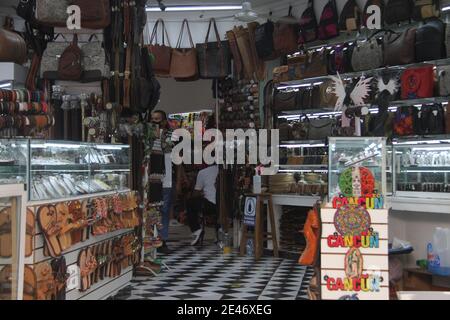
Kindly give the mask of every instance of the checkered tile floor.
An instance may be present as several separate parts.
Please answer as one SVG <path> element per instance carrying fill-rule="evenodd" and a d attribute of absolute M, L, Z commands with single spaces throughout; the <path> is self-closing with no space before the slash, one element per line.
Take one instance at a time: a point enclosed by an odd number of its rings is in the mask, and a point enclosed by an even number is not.
<path fill-rule="evenodd" d="M 168 244 L 173 253 L 166 256 L 161 256 L 171 270 L 162 272 L 155 277 L 141 278 L 134 278 L 130 286 L 123 289 L 111 299 L 124 300 L 259 300 L 307 300 L 307 289 L 313 272 L 311 268 L 299 266 L 296 261 L 269 256 L 265 256 L 256 263 L 253 257 L 240 257 L 237 251 L 225 256 L 210 240 L 201 247 L 191 247 L 188 240 L 179 240 Z"/>

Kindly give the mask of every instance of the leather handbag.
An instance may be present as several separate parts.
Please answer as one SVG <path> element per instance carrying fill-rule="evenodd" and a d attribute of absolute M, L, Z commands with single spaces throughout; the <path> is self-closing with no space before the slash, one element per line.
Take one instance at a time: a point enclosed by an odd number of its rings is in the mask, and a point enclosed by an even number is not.
<path fill-rule="evenodd" d="M 442 96 L 450 96 L 450 66 L 438 66 L 436 71 L 437 75 L 439 90 L 439 95 Z"/>
<path fill-rule="evenodd" d="M 402 99 L 413 99 L 426 98 L 433 97 L 434 89 L 434 74 L 433 65 L 428 65 L 423 67 L 411 68 L 404 71 L 401 77 L 401 89 Z"/>
<path fill-rule="evenodd" d="M 389 66 L 393 66 L 397 65 L 408 64 L 414 62 L 415 56 L 415 44 L 416 30 L 413 28 L 411 28 L 406 30 L 401 33 L 396 33 L 392 31 L 388 30 L 386 35 L 383 38 L 384 56 L 384 65 Z"/>
<path fill-rule="evenodd" d="M 439 17 L 439 1 L 435 0 L 416 0 L 414 4 L 413 10 L 412 17 L 414 20 L 419 21 L 429 18 L 434 17 Z"/>
<path fill-rule="evenodd" d="M 65 48 L 58 62 L 58 80 L 71 80 L 76 81 L 81 79 L 82 71 L 82 52 L 78 44 L 78 38 L 77 34 L 74 34 L 72 43 L 69 46 Z"/>
<path fill-rule="evenodd" d="M 334 84 L 333 80 L 329 79 L 330 80 L 326 80 L 321 84 L 320 85 L 320 107 L 326 107 L 333 108 L 336 106 L 337 98 L 336 94 L 334 92 Z"/>
<path fill-rule="evenodd" d="M 424 135 L 439 134 L 445 134 L 445 112 L 441 104 L 434 104 L 432 105 L 423 105 L 420 110 L 417 114 L 417 123 L 416 127 L 417 129 L 416 134 Z"/>
<path fill-rule="evenodd" d="M 351 59 L 353 51 L 353 44 L 352 46 L 345 44 L 339 45 L 334 46 L 328 51 L 328 55 L 327 59 L 328 63 L 328 74 L 333 74 L 349 72 L 353 71 L 351 64 Z"/>
<path fill-rule="evenodd" d="M 274 49 L 277 55 L 281 55 L 295 53 L 298 49 L 298 25 L 291 24 L 280 22 L 276 22 L 273 35 Z M 292 7 L 290 7 L 288 17 L 292 17 Z"/>
<path fill-rule="evenodd" d="M 18 64 L 22 64 L 26 61 L 27 55 L 27 46 L 25 40 L 18 34 L 14 32 L 3 29 L 0 29 L 0 62 L 13 62 Z"/>
<path fill-rule="evenodd" d="M 106 54 L 102 42 L 97 39 L 97 41 L 92 41 L 93 37 L 97 37 L 94 33 L 90 38 L 88 43 L 86 43 L 81 46 L 82 56 L 82 70 L 83 68 L 82 81 L 84 82 L 101 81 L 99 80 L 110 78 L 110 69 L 109 65 L 106 60 Z"/>
<path fill-rule="evenodd" d="M 40 66 L 40 77 L 44 79 L 53 80 L 58 80 L 58 63 L 61 56 L 64 51 L 67 47 L 67 42 L 57 42 L 53 41 L 48 43 L 46 48 L 43 54 Z M 63 35 L 59 34 L 53 39 L 56 40 L 60 36 L 65 39 Z"/>
<path fill-rule="evenodd" d="M 231 73 L 231 63 L 230 59 L 231 57 L 229 47 L 227 41 L 220 41 L 220 37 L 215 20 L 213 17 L 209 23 L 207 34 L 204 43 L 197 45 L 198 60 L 200 76 L 201 78 L 205 79 L 224 78 Z M 211 29 L 211 25 L 213 25 L 214 31 L 217 42 L 208 42 Z"/>
<path fill-rule="evenodd" d="M 169 35 L 165 26 L 164 20 L 158 19 L 155 24 L 152 32 L 149 44 L 147 47 L 149 51 L 153 56 L 153 68 L 155 75 L 162 77 L 170 77 L 170 69 L 172 53 L 172 49 L 170 43 Z M 162 29 L 162 40 L 161 45 L 158 41 L 158 31 L 160 25 Z M 167 46 L 166 43 L 166 38 L 167 40 Z"/>
<path fill-rule="evenodd" d="M 364 42 L 358 42 L 353 50 L 351 61 L 352 67 L 354 71 L 360 71 L 374 69 L 381 67 L 383 64 L 383 49 L 382 44 L 378 41 L 376 37 L 371 37 Z"/>
<path fill-rule="evenodd" d="M 313 0 L 308 0 L 307 8 L 304 11 L 301 16 L 299 26 L 299 32 L 298 43 L 301 44 L 314 41 L 318 38 L 318 26 L 317 21 L 314 10 L 314 4 Z"/>
<path fill-rule="evenodd" d="M 294 110 L 298 109 L 298 100 L 299 96 L 298 91 L 279 91 L 275 93 L 274 98 L 273 108 L 275 112 L 286 111 Z"/>
<path fill-rule="evenodd" d="M 292 140 L 293 136 L 292 135 L 292 128 L 286 120 L 285 122 L 281 122 L 278 127 L 279 131 L 279 137 L 280 141 L 287 141 Z"/>
<path fill-rule="evenodd" d="M 358 6 L 355 0 L 348 0 L 345 4 L 341 13 L 339 20 L 339 30 L 348 32 L 358 30 L 360 25 L 361 15 L 361 11 Z"/>
<path fill-rule="evenodd" d="M 327 75 L 328 70 L 327 69 L 327 53 L 325 49 L 320 50 L 322 51 L 309 51 L 307 54 L 307 58 L 306 63 L 301 65 L 303 78 L 308 78 L 322 76 Z"/>
<path fill-rule="evenodd" d="M 335 0 L 329 0 L 324 7 L 319 21 L 318 36 L 319 40 L 327 40 L 339 36 L 338 21 L 338 16 L 336 4 Z"/>
<path fill-rule="evenodd" d="M 414 4 L 412 0 L 388 0 L 384 12 L 384 16 L 386 24 L 392 24 L 404 21 L 412 19 L 411 18 Z"/>
<path fill-rule="evenodd" d="M 369 14 L 368 12 L 368 8 L 371 6 L 375 5 L 379 7 L 381 12 L 381 24 L 383 23 L 384 19 L 384 9 L 385 5 L 384 0 L 368 0 L 365 5 L 362 14 L 362 20 L 361 24 L 365 27 L 367 27 L 367 21 L 369 17 L 372 13 Z"/>
<path fill-rule="evenodd" d="M 179 37 L 176 48 L 172 49 L 172 55 L 170 71 L 171 76 L 175 78 L 182 79 L 194 79 L 198 76 L 198 72 L 197 53 L 193 42 L 192 37 L 187 19 L 184 19 L 182 25 Z M 184 29 L 186 26 L 191 46 L 192 47 L 183 49 L 181 47 Z"/>
<path fill-rule="evenodd" d="M 255 31 L 255 44 L 257 53 L 260 59 L 265 60 L 263 61 L 271 60 L 276 58 L 276 53 L 274 49 L 273 37 L 274 27 L 274 23 L 269 20 L 263 24 L 258 26 Z"/>
<path fill-rule="evenodd" d="M 70 0 L 60 0 L 56 1 L 52 0 L 36 0 L 35 19 L 36 17 L 37 22 L 43 25 L 54 27 L 67 27 L 67 17 L 68 19 L 67 9 L 71 2 Z"/>
<path fill-rule="evenodd" d="M 418 27 L 416 31 L 415 44 L 415 48 L 416 62 L 435 60 L 444 58 L 446 54 L 445 43 L 445 27 L 444 23 L 440 20 L 436 18 L 431 18 L 426 21 L 422 26 Z"/>
<path fill-rule="evenodd" d="M 317 118 L 315 119 L 308 119 L 307 121 L 308 139 L 311 140 L 323 140 L 333 135 L 333 131 L 336 124 L 336 120 L 332 118 Z"/>
<path fill-rule="evenodd" d="M 98 0 L 94 1 L 90 0 L 71 0 L 70 4 L 79 6 L 81 11 L 81 27 L 89 29 L 103 29 L 109 26 L 111 22 L 111 13 L 110 0 Z"/>

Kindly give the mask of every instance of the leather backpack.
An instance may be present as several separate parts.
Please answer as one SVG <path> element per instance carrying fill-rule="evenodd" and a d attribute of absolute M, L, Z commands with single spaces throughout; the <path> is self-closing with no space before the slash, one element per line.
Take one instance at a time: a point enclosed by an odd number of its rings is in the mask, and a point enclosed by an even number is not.
<path fill-rule="evenodd" d="M 72 42 L 63 52 L 59 60 L 58 65 L 58 78 L 61 80 L 68 80 L 77 81 L 81 79 L 82 71 L 82 53 L 81 49 L 78 45 L 78 38 L 77 34 L 75 34 Z"/>
<path fill-rule="evenodd" d="M 369 15 L 367 12 L 369 7 L 373 5 L 375 5 L 379 7 L 381 12 L 381 23 L 383 23 L 384 19 L 384 6 L 385 8 L 384 0 L 368 0 L 365 5 L 362 14 L 362 18 L 361 24 L 366 27 L 367 27 L 367 21 L 369 17 Z"/>
<path fill-rule="evenodd" d="M 441 59 L 446 56 L 445 41 L 445 27 L 444 23 L 440 20 L 436 18 L 429 19 L 421 26 L 416 30 L 415 43 L 415 48 L 416 62 L 420 62 L 425 61 Z"/>
<path fill-rule="evenodd" d="M 299 26 L 299 38 L 298 40 L 299 44 L 302 44 L 316 40 L 318 36 L 318 26 L 317 21 L 314 10 L 314 4 L 313 0 L 308 0 L 308 4 L 307 7 L 301 16 Z"/>
<path fill-rule="evenodd" d="M 335 0 L 329 0 L 323 9 L 319 22 L 319 32 L 318 36 L 320 40 L 326 40 L 330 39 L 339 35 L 338 22 L 338 16 L 336 4 Z"/>
<path fill-rule="evenodd" d="M 263 60 L 271 60 L 276 58 L 276 54 L 274 50 L 273 36 L 274 28 L 274 23 L 270 20 L 265 23 L 257 27 L 255 31 L 255 44 L 257 53 L 259 58 Z"/>
<path fill-rule="evenodd" d="M 414 5 L 412 0 L 389 0 L 385 8 L 384 13 L 385 22 L 388 24 L 392 24 L 412 19 L 411 18 L 413 9 L 413 5 Z"/>
<path fill-rule="evenodd" d="M 358 6 L 355 0 L 348 0 L 345 4 L 340 16 L 339 25 L 339 29 L 342 31 L 346 31 L 348 32 L 358 30 L 360 25 L 361 15 L 361 11 Z"/>
<path fill-rule="evenodd" d="M 439 1 L 435 0 L 416 0 L 414 4 L 413 12 L 412 14 L 412 18 L 417 21 L 420 21 L 429 18 L 435 17 L 439 17 Z"/>
<path fill-rule="evenodd" d="M 394 32 L 387 29 L 387 34 L 383 37 L 384 55 L 384 65 L 389 66 L 393 66 L 397 65 L 408 64 L 414 62 L 415 56 L 415 46 L 416 28 L 411 28 L 399 33 Z"/>

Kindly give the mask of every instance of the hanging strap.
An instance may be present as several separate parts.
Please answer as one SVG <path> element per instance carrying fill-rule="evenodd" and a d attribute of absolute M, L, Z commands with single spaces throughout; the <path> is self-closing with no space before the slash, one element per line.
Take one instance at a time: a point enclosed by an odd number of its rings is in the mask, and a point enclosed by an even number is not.
<path fill-rule="evenodd" d="M 216 35 L 216 39 L 218 44 L 218 47 L 221 47 L 222 45 L 220 40 L 220 36 L 217 27 L 216 22 L 214 18 L 211 18 L 209 24 L 207 34 L 205 40 L 205 44 L 207 43 L 209 38 L 211 27 L 212 24 L 214 26 L 214 30 Z"/>
<path fill-rule="evenodd" d="M 159 23 L 161 23 L 162 32 L 162 41 L 161 45 L 163 45 L 164 46 L 166 42 L 165 40 L 167 37 L 167 43 L 169 47 L 171 47 L 170 40 L 167 30 L 165 26 L 165 23 L 163 19 L 158 19 L 155 24 L 153 29 L 149 44 L 152 45 L 154 40 L 155 40 L 155 45 L 158 45 L 158 31 Z"/>
<path fill-rule="evenodd" d="M 183 38 L 184 28 L 186 24 L 188 35 L 189 35 L 190 45 L 191 43 L 191 48 L 194 48 L 194 44 L 192 38 L 191 32 L 189 27 L 188 20 L 186 19 L 184 19 L 182 25 L 180 33 L 177 44 L 176 48 L 181 48 L 182 40 Z"/>

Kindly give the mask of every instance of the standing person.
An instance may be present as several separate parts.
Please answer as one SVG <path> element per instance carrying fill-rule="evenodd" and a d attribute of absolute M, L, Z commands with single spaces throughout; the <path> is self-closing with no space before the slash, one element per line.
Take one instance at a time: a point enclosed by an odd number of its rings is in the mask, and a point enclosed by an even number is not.
<path fill-rule="evenodd" d="M 162 246 L 158 248 L 158 252 L 168 254 L 170 251 L 167 245 L 169 231 L 170 213 L 172 205 L 173 195 L 172 188 L 173 182 L 171 150 L 172 142 L 172 133 L 167 120 L 167 116 L 165 112 L 161 110 L 152 111 L 151 119 L 153 124 L 158 125 L 160 129 L 160 135 L 159 139 L 156 139 L 153 146 L 153 150 L 159 150 L 164 153 L 164 157 L 165 173 L 162 181 L 163 187 L 163 195 L 162 220 L 162 228 L 160 236 L 163 242 Z"/>
<path fill-rule="evenodd" d="M 199 171 L 196 182 L 194 190 L 194 198 L 200 198 L 202 208 L 203 216 L 208 215 L 213 217 L 214 221 L 216 221 L 216 234 L 219 227 L 217 222 L 218 218 L 217 201 L 216 181 L 218 174 L 218 166 L 215 164 L 207 167 Z M 202 241 L 205 233 L 204 227 L 203 225 L 192 234 L 193 238 L 191 245 L 195 246 Z"/>

